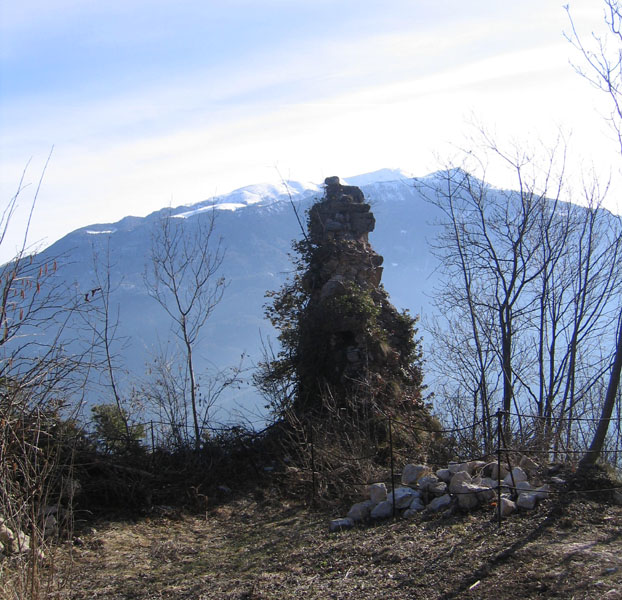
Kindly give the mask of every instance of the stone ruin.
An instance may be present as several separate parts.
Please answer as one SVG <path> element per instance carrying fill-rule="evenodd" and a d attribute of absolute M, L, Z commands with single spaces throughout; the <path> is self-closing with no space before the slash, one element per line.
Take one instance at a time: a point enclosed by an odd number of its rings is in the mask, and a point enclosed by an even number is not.
<path fill-rule="evenodd" d="M 325 196 L 309 210 L 307 246 L 308 252 L 308 268 L 302 277 L 302 287 L 308 295 L 305 326 L 301 328 L 301 349 L 298 366 L 303 394 L 314 396 L 318 391 L 318 381 L 347 397 L 360 396 L 362 381 L 382 402 L 393 401 L 399 396 L 400 402 L 414 404 L 419 402 L 422 377 L 418 361 L 418 345 L 413 339 L 415 319 L 394 309 L 381 283 L 383 257 L 376 253 L 369 242 L 368 236 L 375 226 L 375 218 L 359 187 L 342 185 L 337 176 L 325 179 Z"/>

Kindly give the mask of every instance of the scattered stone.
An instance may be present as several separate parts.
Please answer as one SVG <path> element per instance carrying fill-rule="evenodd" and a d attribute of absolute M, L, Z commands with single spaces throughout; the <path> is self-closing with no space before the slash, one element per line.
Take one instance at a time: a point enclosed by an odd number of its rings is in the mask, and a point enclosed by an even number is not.
<path fill-rule="evenodd" d="M 329 527 L 329 532 L 335 532 L 350 529 L 354 527 L 354 521 L 350 518 L 342 518 L 338 519 L 335 519 L 330 522 Z"/>
<path fill-rule="evenodd" d="M 488 488 L 496 489 L 498 484 L 497 480 L 490 478 L 486 477 L 482 477 L 477 480 L 477 484 Z M 474 479 L 474 483 L 476 482 Z"/>
<path fill-rule="evenodd" d="M 476 508 L 479 504 L 478 492 L 483 491 L 480 487 L 472 484 L 465 481 L 460 484 L 460 487 L 456 492 L 459 507 L 464 510 L 470 510 Z"/>
<path fill-rule="evenodd" d="M 3 519 L 0 519 L 0 543 L 3 548 L 3 552 L 7 554 L 16 554 L 26 552 L 30 549 L 30 536 L 19 530 L 15 531 L 8 527 Z"/>
<path fill-rule="evenodd" d="M 445 468 L 444 469 L 440 469 L 436 471 L 436 474 L 438 478 L 442 481 L 446 483 L 449 483 L 452 474 L 451 473 L 449 469 Z"/>
<path fill-rule="evenodd" d="M 512 469 L 511 473 L 508 473 L 503 480 L 503 485 L 511 488 L 515 486 L 519 482 L 528 480 L 527 474 L 525 472 L 522 468 L 517 466 Z"/>
<path fill-rule="evenodd" d="M 531 473 L 535 472 L 540 466 L 531 458 L 525 455 L 523 455 L 518 465 L 525 471 Z"/>
<path fill-rule="evenodd" d="M 536 495 L 538 500 L 540 500 L 548 498 L 550 491 L 550 486 L 547 484 L 545 484 L 534 490 L 534 492 Z"/>
<path fill-rule="evenodd" d="M 43 530 L 44 538 L 48 538 L 56 536 L 58 533 L 58 523 L 56 518 L 54 514 L 48 514 L 44 519 L 43 526 Z"/>
<path fill-rule="evenodd" d="M 438 497 L 431 501 L 427 508 L 430 512 L 438 512 L 448 507 L 453 501 L 452 497 L 448 494 Z"/>
<path fill-rule="evenodd" d="M 470 466 L 470 472 L 472 475 L 477 472 L 481 471 L 485 466 L 487 462 L 483 461 L 475 460 L 476 461 L 471 461 L 468 463 Z"/>
<path fill-rule="evenodd" d="M 507 517 L 515 511 L 517 507 L 513 501 L 506 497 L 502 497 L 501 502 L 498 508 L 500 511 L 502 517 Z"/>
<path fill-rule="evenodd" d="M 382 502 L 387 500 L 387 491 L 385 483 L 376 483 L 369 486 L 369 495 L 370 499 L 374 504 L 378 504 Z"/>
<path fill-rule="evenodd" d="M 403 485 L 410 486 L 415 486 L 420 478 L 429 470 L 427 466 L 423 465 L 407 464 L 404 468 L 402 472 L 402 476 L 401 481 Z"/>
<path fill-rule="evenodd" d="M 414 497 L 409 506 L 409 510 L 418 511 L 425 509 L 425 505 L 420 497 Z"/>
<path fill-rule="evenodd" d="M 508 473 L 507 468 L 502 464 L 500 469 L 497 468 L 500 466 L 495 462 L 490 462 L 483 467 L 482 472 L 483 475 L 492 479 L 497 480 L 499 479 L 498 475 L 498 471 L 500 470 L 500 479 L 503 480 Z"/>
<path fill-rule="evenodd" d="M 393 516 L 393 504 L 389 500 L 385 500 L 376 505 L 372 510 L 370 514 L 370 517 L 375 520 L 380 520 L 389 518 Z"/>
<path fill-rule="evenodd" d="M 528 481 L 518 481 L 516 484 L 515 488 L 517 493 L 534 491 L 534 489 Z"/>
<path fill-rule="evenodd" d="M 452 477 L 449 484 L 449 493 L 458 493 L 461 489 L 463 483 L 471 483 L 472 479 L 470 475 L 467 471 L 457 471 Z"/>
<path fill-rule="evenodd" d="M 491 486 L 484 484 L 479 484 L 475 487 L 477 487 L 477 496 L 480 502 L 484 503 L 492 501 L 497 495 L 495 489 Z"/>
<path fill-rule="evenodd" d="M 467 462 L 468 463 L 449 463 L 448 468 L 452 476 L 459 472 L 466 472 L 470 475 L 472 471 L 471 463 Z"/>
<path fill-rule="evenodd" d="M 557 485 L 564 485 L 566 484 L 566 480 L 562 478 L 555 476 L 553 477 L 551 477 L 550 480 L 551 482 Z"/>
<path fill-rule="evenodd" d="M 439 483 L 439 480 L 437 476 L 433 474 L 429 474 L 424 476 L 419 479 L 418 484 L 419 489 L 423 492 L 429 491 L 429 488 Z"/>
<path fill-rule="evenodd" d="M 351 519 L 355 522 L 359 522 L 364 521 L 369 518 L 372 509 L 374 505 L 370 499 L 366 501 L 357 503 L 353 505 L 347 515 L 347 517 Z"/>
<path fill-rule="evenodd" d="M 447 491 L 447 485 L 444 481 L 440 481 L 434 484 L 433 484 L 428 487 L 428 492 L 433 495 L 438 496 L 444 495 Z"/>
<path fill-rule="evenodd" d="M 418 492 L 408 487 L 401 487 L 395 489 L 393 493 L 388 493 L 387 500 L 392 503 L 395 499 L 395 505 L 397 509 L 406 508 L 411 504 L 413 498 L 420 496 Z"/>
<path fill-rule="evenodd" d="M 516 503 L 517 507 L 528 510 L 533 510 L 536 505 L 538 497 L 537 497 L 536 493 L 530 492 L 522 492 L 518 497 Z"/>

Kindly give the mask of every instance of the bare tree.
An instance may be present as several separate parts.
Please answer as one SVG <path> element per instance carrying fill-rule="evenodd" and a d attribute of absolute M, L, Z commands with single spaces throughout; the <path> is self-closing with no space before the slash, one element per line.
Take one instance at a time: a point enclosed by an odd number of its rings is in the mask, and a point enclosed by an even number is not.
<path fill-rule="evenodd" d="M 93 261 L 92 271 L 93 277 L 87 289 L 83 291 L 84 303 L 91 309 L 82 313 L 86 325 L 86 329 L 92 341 L 95 371 L 100 375 L 99 382 L 108 392 L 116 408 L 115 413 L 123 426 L 125 442 L 129 448 L 135 445 L 135 436 L 130 425 L 131 415 L 135 410 L 136 406 L 130 406 L 129 398 L 124 397 L 121 382 L 122 371 L 118 363 L 118 350 L 124 348 L 128 340 L 119 334 L 120 304 L 114 302 L 114 295 L 120 284 L 120 281 L 113 281 L 114 266 L 111 261 L 110 237 L 106 237 L 103 249 L 98 248 L 95 244 L 92 245 Z"/>
<path fill-rule="evenodd" d="M 547 448 L 554 438 L 556 449 L 564 434 L 566 447 L 573 441 L 573 418 L 587 409 L 590 390 L 601 381 L 604 373 L 601 346 L 616 319 L 613 309 L 622 288 L 622 239 L 617 221 L 602 206 L 603 193 L 596 184 L 586 185 L 581 198 L 585 206 L 571 204 L 564 177 L 565 145 L 556 146 L 541 158 L 517 148 L 507 153 L 482 131 L 480 150 L 471 150 L 461 168 L 448 169 L 432 183 L 422 181 L 422 191 L 440 210 L 440 232 L 432 248 L 441 261 L 443 281 L 435 299 L 443 322 L 434 327 L 436 361 L 445 377 L 443 391 L 450 401 L 471 405 L 471 422 L 477 422 L 487 449 L 492 439 L 491 415 L 498 408 L 513 415 L 523 441 L 536 442 Z M 498 190 L 485 183 L 486 168 L 496 161 L 506 165 L 515 175 L 516 191 Z M 536 415 L 535 422 L 525 422 L 523 413 Z M 456 409 L 453 414 L 466 415 L 465 409 Z M 507 419 L 506 435 L 511 424 Z"/>
<path fill-rule="evenodd" d="M 620 153 L 622 157 L 622 2 L 618 0 L 603 0 L 604 10 L 605 34 L 592 33 L 589 44 L 579 33 L 568 6 L 566 6 L 570 23 L 570 31 L 566 36 L 570 43 L 577 49 L 582 60 L 582 64 L 574 66 L 578 73 L 597 89 L 608 96 L 610 103 L 610 111 L 608 120 L 618 140 Z M 622 366 L 622 308 L 619 308 L 619 315 L 616 342 L 610 369 L 609 380 L 598 425 L 588 451 L 581 461 L 581 467 L 587 467 L 594 464 L 602 452 L 619 390 L 620 374 Z M 618 263 L 616 269 L 622 269 L 622 264 Z"/>
<path fill-rule="evenodd" d="M 89 344 L 78 344 L 69 326 L 76 314 L 84 308 L 59 275 L 63 260 L 60 256 L 43 261 L 28 243 L 29 218 L 21 245 L 16 251 L 13 259 L 0 267 L 0 513 L 4 527 L 11 530 L 17 542 L 12 550 L 18 552 L 29 551 L 27 567 L 21 571 L 21 579 L 6 580 L 0 572 L 0 587 L 10 595 L 33 598 L 43 597 L 39 568 L 43 555 L 40 551 L 46 534 L 44 506 L 64 500 L 70 509 L 74 486 L 67 484 L 72 472 L 72 452 L 81 435 L 71 420 L 76 416 L 91 363 L 91 348 Z M 9 201 L 0 215 L 0 244 L 5 242 L 19 198 L 23 199 L 26 188 L 24 172 L 16 193 Z M 43 179 L 43 173 L 34 191 L 29 211 L 32 218 Z"/>
<path fill-rule="evenodd" d="M 167 213 L 162 217 L 153 233 L 151 251 L 151 263 L 145 278 L 148 292 L 162 307 L 170 317 L 175 335 L 180 340 L 184 359 L 195 439 L 195 448 L 199 449 L 201 442 L 201 423 L 207 420 L 208 404 L 201 409 L 198 377 L 196 371 L 195 349 L 205 324 L 222 299 L 226 284 L 225 279 L 219 274 L 224 258 L 224 252 L 221 239 L 215 237 L 215 215 L 213 211 L 198 215 L 184 227 L 184 220 Z"/>

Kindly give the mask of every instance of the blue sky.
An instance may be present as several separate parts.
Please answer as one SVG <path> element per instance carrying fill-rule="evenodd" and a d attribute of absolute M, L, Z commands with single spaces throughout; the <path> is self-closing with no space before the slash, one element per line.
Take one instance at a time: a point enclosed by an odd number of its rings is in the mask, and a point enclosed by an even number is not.
<path fill-rule="evenodd" d="M 33 184 L 23 192 L 14 225 L 18 232 L 50 148 L 55 148 L 44 179 L 30 233 L 31 242 L 50 243 L 79 226 L 118 220 L 127 214 L 144 215 L 163 206 L 192 203 L 251 183 L 275 181 L 278 171 L 288 178 L 318 182 L 328 175 L 346 176 L 390 166 L 421 176 L 438 167 L 463 140 L 471 119 L 496 130 L 501 138 L 524 135 L 552 139 L 558 125 L 567 129 L 590 160 L 606 163 L 612 147 L 597 94 L 574 73 L 568 61 L 577 57 L 563 35 L 569 24 L 561 2 L 554 0 L 523 0 L 519 2 L 439 0 L 238 0 L 216 1 L 127 0 L 26 0 L 0 3 L 0 192 L 4 202 L 14 194 L 22 172 L 28 163 L 25 181 Z M 570 2 L 575 19 L 585 33 L 601 26 L 602 8 L 597 0 Z M 5 260 L 14 250 L 16 241 L 6 239 L 0 257 Z"/>

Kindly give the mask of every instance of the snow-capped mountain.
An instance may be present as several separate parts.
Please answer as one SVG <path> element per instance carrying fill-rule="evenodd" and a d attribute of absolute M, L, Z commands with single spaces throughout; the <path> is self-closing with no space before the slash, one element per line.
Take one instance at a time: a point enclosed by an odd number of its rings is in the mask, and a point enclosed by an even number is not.
<path fill-rule="evenodd" d="M 197 354 L 201 362 L 199 369 L 230 366 L 238 363 L 242 354 L 246 354 L 245 365 L 250 368 L 261 359 L 262 340 L 275 339 L 275 332 L 264 317 L 265 293 L 280 287 L 292 270 L 289 254 L 292 241 L 302 236 L 292 203 L 304 221 L 304 211 L 323 194 L 322 185 L 290 181 L 276 185 L 253 185 L 192 205 L 163 209 L 143 218 L 127 217 L 116 223 L 90 225 L 72 232 L 45 250 L 39 257 L 43 261 L 58 257 L 59 274 L 81 294 L 98 286 L 95 269 L 102 269 L 108 261 L 112 286 L 111 306 L 119 318 L 118 336 L 126 340 L 116 346 L 125 393 L 142 380 L 156 351 L 171 341 L 170 324 L 164 311 L 147 293 L 143 278 L 149 261 L 153 228 L 167 213 L 181 220 L 189 231 L 195 226 L 200 215 L 213 209 L 217 211 L 216 228 L 226 250 L 221 272 L 228 282 L 224 297 L 207 323 Z M 414 314 L 427 313 L 434 280 L 434 263 L 427 246 L 435 209 L 424 200 L 411 178 L 401 171 L 384 169 L 373 173 L 343 178 L 344 182 L 361 187 L 376 219 L 376 227 L 369 239 L 375 250 L 384 257 L 383 283 L 394 305 L 400 309 L 408 308 Z M 256 408 L 262 404 L 251 385 L 228 394 L 224 408 Z M 100 396 L 92 401 L 111 401 Z"/>

